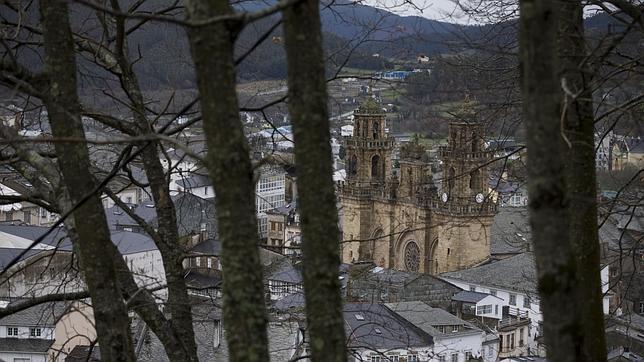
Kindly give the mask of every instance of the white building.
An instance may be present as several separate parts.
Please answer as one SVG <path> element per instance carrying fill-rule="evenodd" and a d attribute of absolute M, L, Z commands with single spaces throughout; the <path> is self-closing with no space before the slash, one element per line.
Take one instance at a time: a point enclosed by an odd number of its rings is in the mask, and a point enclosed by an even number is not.
<path fill-rule="evenodd" d="M 530 322 L 525 331 L 525 335 L 521 336 L 517 341 L 522 341 L 526 344 L 525 354 L 536 354 L 538 350 L 536 338 L 542 334 L 541 326 L 543 319 L 540 309 L 536 281 L 537 281 L 534 260 L 534 255 L 530 252 L 526 252 L 504 259 L 468 269 L 440 274 L 440 278 L 459 287 L 463 290 L 489 294 L 501 300 L 498 304 L 502 314 L 499 325 L 511 320 L 529 318 Z M 603 268 L 601 272 L 602 288 L 605 296 L 608 289 L 608 268 Z M 604 299 L 604 313 L 608 314 L 608 295 Z"/>
<path fill-rule="evenodd" d="M 8 315 L 0 319 L 0 360 L 14 362 L 30 362 L 63 361 L 69 352 L 78 344 L 90 345 L 96 337 L 93 325 L 93 315 L 91 309 L 80 303 L 73 304 L 65 302 L 48 302 L 25 309 Z M 1 308 L 7 307 L 8 303 L 3 301 Z"/>
<path fill-rule="evenodd" d="M 433 308 L 422 302 L 401 302 L 385 304 L 390 310 L 432 337 L 433 341 L 432 356 L 431 361 L 468 362 L 470 358 L 481 358 L 485 361 L 494 362 L 498 354 L 493 345 L 491 349 L 483 349 L 483 343 L 486 336 L 485 332 L 470 323 L 455 316 L 440 308 Z"/>
<path fill-rule="evenodd" d="M 0 284 L 0 296 L 14 298 L 31 297 L 53 293 L 74 292 L 84 289 L 84 284 L 80 275 L 75 269 L 69 267 L 71 258 L 72 246 L 64 228 L 57 228 L 26 253 L 21 261 L 14 266 L 16 273 L 7 273 L 11 276 Z M 138 285 L 150 288 L 158 285 L 165 284 L 165 273 L 160 253 L 153 240 L 145 234 L 110 229 L 112 241 L 117 247 L 131 271 Z M 31 245 L 34 241 L 45 234 L 49 228 L 44 227 L 11 225 L 0 225 L 0 270 L 4 270 L 7 262 Z M 164 291 L 160 291 L 158 295 L 164 295 Z"/>
<path fill-rule="evenodd" d="M 256 208 L 259 234 L 261 238 L 266 238 L 268 233 L 267 211 L 286 205 L 285 197 L 286 191 L 285 186 L 286 180 L 285 176 L 286 174 L 281 168 L 266 166 L 260 168 L 259 179 L 256 184 Z"/>

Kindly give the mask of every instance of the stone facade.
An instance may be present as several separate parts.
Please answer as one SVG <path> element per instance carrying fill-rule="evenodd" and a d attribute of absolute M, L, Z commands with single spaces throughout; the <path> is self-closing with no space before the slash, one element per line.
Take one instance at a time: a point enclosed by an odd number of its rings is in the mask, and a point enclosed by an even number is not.
<path fill-rule="evenodd" d="M 423 161 L 424 148 L 415 141 L 401 147 L 400 168 L 394 171 L 391 161 L 395 141 L 385 133 L 385 116 L 375 103 L 369 101 L 355 110 L 354 133 L 344 139 L 347 157 L 347 180 L 338 185 L 342 209 L 343 241 L 342 256 L 343 262 L 370 261 L 381 267 L 416 272 L 435 274 L 469 267 L 486 260 L 490 254 L 490 233 L 496 206 L 488 195 L 488 165 L 494 154 L 484 149 L 483 126 L 473 121 L 474 114 L 465 109 L 459 113 L 459 121 L 450 123 L 448 145 L 440 148 L 439 155 L 443 161 L 444 173 L 440 192 L 435 185 L 429 164 Z"/>

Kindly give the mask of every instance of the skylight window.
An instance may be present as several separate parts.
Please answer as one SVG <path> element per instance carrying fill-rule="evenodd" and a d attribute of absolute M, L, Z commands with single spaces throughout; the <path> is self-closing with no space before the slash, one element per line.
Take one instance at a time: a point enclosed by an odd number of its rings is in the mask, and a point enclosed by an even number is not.
<path fill-rule="evenodd" d="M 356 320 L 360 321 L 364 321 L 365 320 L 364 316 L 363 316 L 360 314 L 355 314 L 355 316 Z"/>

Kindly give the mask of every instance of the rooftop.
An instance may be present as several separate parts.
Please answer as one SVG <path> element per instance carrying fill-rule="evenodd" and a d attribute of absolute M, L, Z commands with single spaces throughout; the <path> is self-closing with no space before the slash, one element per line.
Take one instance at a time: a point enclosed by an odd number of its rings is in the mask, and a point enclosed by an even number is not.
<path fill-rule="evenodd" d="M 0 338 L 0 352 L 21 352 L 42 353 L 46 353 L 56 340 L 51 339 L 13 338 Z"/>
<path fill-rule="evenodd" d="M 0 318 L 0 325 L 7 326 L 51 326 L 55 325 L 59 318 L 63 316 L 67 310 L 68 306 L 68 303 L 62 302 L 49 302 L 36 305 L 31 307 L 8 315 L 4 317 Z M 8 304 L 10 305 L 20 301 L 18 300 Z"/>
<path fill-rule="evenodd" d="M 389 303 L 385 304 L 389 309 L 426 333 L 431 336 L 438 339 L 455 335 L 474 333 L 481 333 L 482 331 L 470 323 L 457 317 L 442 309 L 438 308 L 434 308 L 422 302 L 409 302 Z M 459 332 L 441 332 L 436 328 L 440 326 L 459 326 Z"/>
<path fill-rule="evenodd" d="M 401 320 L 394 315 L 393 312 L 382 304 L 366 303 L 346 303 L 343 309 L 346 333 L 348 337 L 348 345 L 352 348 L 364 348 L 377 350 L 388 349 L 430 346 L 434 343 L 431 337 L 415 327 Z"/>
<path fill-rule="evenodd" d="M 463 290 L 455 294 L 452 298 L 452 300 L 457 301 L 468 303 L 473 303 L 473 304 L 477 303 L 485 298 L 489 296 L 491 296 L 491 294 L 476 292 Z"/>
<path fill-rule="evenodd" d="M 475 267 L 458 271 L 449 272 L 439 275 L 446 280 L 454 280 L 504 289 L 533 294 L 537 294 L 536 283 L 536 274 L 534 256 L 531 252 L 525 252 L 511 257 Z"/>

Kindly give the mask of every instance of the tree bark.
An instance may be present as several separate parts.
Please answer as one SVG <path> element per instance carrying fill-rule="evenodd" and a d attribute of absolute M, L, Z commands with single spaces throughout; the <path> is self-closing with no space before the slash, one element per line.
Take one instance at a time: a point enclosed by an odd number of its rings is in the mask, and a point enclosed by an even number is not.
<path fill-rule="evenodd" d="M 168 291 L 167 310 L 175 333 L 181 342 L 179 349 L 169 349 L 173 346 L 165 346 L 168 356 L 174 361 L 197 361 L 197 353 L 190 302 L 184 277 L 183 257 L 186 253 L 179 242 L 175 206 L 171 198 L 168 183 L 159 157 L 161 145 L 159 141 L 149 141 L 149 143 L 141 143 L 138 147 L 144 147 L 140 155 L 151 191 L 157 216 L 158 225 L 157 236 L 155 242 L 161 253 Z M 137 76 L 128 57 L 128 44 L 124 19 L 120 17 L 116 19 L 117 37 L 115 55 L 120 70 L 119 77 L 123 89 L 132 103 L 131 107 L 135 124 L 132 135 L 152 135 L 156 132 L 147 117 L 144 99 Z M 111 0 L 114 9 L 120 11 L 118 0 Z"/>
<path fill-rule="evenodd" d="M 564 153 L 566 186 L 569 199 L 569 232 L 574 254 L 577 259 L 577 278 L 578 293 L 577 298 L 583 336 L 580 360 L 587 361 L 606 361 L 606 350 L 600 270 L 600 246 L 598 236 L 597 207 L 596 198 L 597 190 L 595 160 L 594 121 L 592 93 L 589 86 L 593 73 L 586 49 L 583 19 L 583 8 L 580 0 L 564 0 L 559 3 L 560 23 L 559 27 L 558 46 L 562 85 L 565 87 L 563 96 L 564 128 L 568 143 Z"/>
<path fill-rule="evenodd" d="M 284 26 L 288 66 L 289 108 L 295 141 L 295 157 L 297 165 L 298 201 L 302 224 L 303 273 L 307 320 L 312 359 L 316 361 L 346 361 L 346 345 L 338 269 L 340 265 L 338 216 L 334 186 L 327 103 L 327 94 L 319 6 L 318 0 L 304 0 L 284 9 Z"/>
<path fill-rule="evenodd" d="M 60 142 L 55 144 L 58 165 L 72 202 L 76 208 L 73 214 L 75 220 L 83 220 L 69 226 L 78 234 L 80 240 L 75 245 L 83 275 L 91 296 L 98 339 L 101 346 L 101 359 L 107 361 L 135 361 L 126 306 L 121 294 L 121 287 L 117 280 L 117 271 L 111 258 L 105 256 L 110 254 L 108 245 L 112 244 L 102 205 L 98 194 L 92 195 L 97 184 L 90 171 L 88 151 L 84 143 L 66 143 Z M 40 7 L 42 18 L 45 55 L 45 69 L 49 82 L 49 89 L 44 100 L 54 137 L 83 139 L 85 137 L 80 115 L 80 106 L 76 90 L 76 71 L 74 47 L 66 3 L 58 0 L 41 0 Z"/>
<path fill-rule="evenodd" d="M 556 361 L 577 361 L 580 354 L 582 325 L 578 311 L 579 303 L 576 299 L 576 259 L 570 242 L 569 227 L 568 201 L 565 179 L 565 166 L 562 156 L 564 149 L 561 130 L 560 109 L 561 92 L 558 75 L 557 40 L 558 18 L 557 9 L 558 3 L 553 0 L 520 0 L 520 51 L 523 103 L 523 116 L 527 131 L 529 209 L 537 271 L 541 310 L 544 318 L 544 332 L 549 359 Z"/>
<path fill-rule="evenodd" d="M 231 361 L 269 361 L 266 330 L 267 319 L 264 301 L 264 291 L 261 262 L 259 256 L 257 226 L 255 207 L 253 173 L 248 146 L 240 119 L 235 84 L 233 49 L 234 40 L 237 34 L 236 24 L 219 22 L 206 26 L 189 28 L 188 33 L 195 66 L 205 133 L 208 149 L 206 164 L 214 183 L 220 240 L 222 244 L 223 284 L 223 310 Z M 202 20 L 218 15 L 231 14 L 233 10 L 226 0 L 189 0 L 186 5 L 190 20 Z"/>

